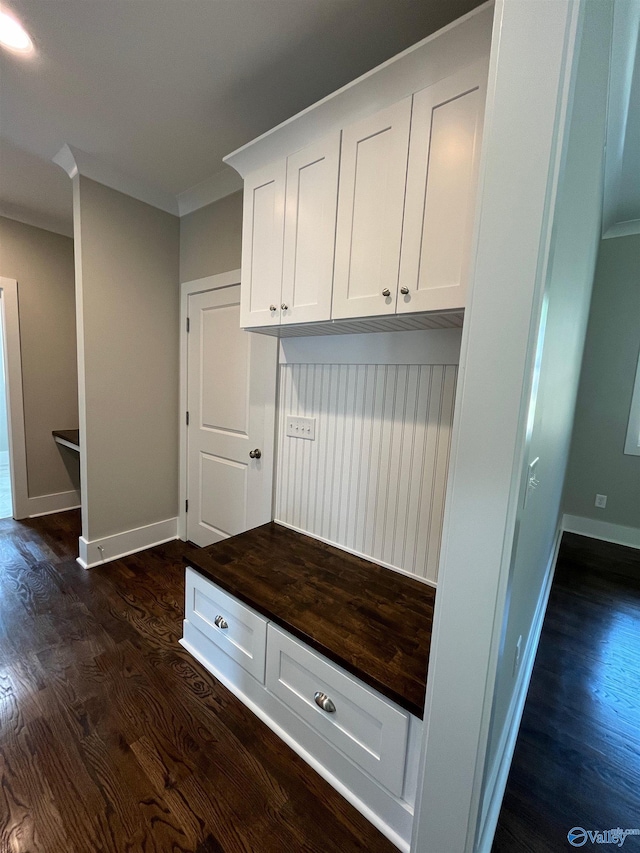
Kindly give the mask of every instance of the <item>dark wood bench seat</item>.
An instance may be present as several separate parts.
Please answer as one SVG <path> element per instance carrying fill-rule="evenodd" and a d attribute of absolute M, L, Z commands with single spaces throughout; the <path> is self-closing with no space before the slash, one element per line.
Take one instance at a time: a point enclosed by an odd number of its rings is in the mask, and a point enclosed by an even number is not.
<path fill-rule="evenodd" d="M 422 718 L 432 625 L 435 590 L 428 585 L 271 522 L 203 549 L 193 549 L 184 561 L 213 582 L 411 713 Z"/>

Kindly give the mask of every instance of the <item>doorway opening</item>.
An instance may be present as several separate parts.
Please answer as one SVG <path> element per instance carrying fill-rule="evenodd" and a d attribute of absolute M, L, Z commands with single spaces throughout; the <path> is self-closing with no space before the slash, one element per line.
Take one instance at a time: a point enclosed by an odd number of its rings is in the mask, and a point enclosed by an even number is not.
<path fill-rule="evenodd" d="M 4 300 L 0 297 L 0 519 L 13 516 L 13 503 L 11 483 L 11 474 L 9 454 L 9 431 L 7 397 L 7 374 L 5 362 L 4 324 Z"/>

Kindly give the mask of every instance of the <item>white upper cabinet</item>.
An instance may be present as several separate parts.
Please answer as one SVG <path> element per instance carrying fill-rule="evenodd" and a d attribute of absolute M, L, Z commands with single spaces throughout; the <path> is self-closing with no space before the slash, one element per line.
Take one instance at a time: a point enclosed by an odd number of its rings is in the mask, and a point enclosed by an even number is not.
<path fill-rule="evenodd" d="M 464 308 L 475 205 L 478 164 L 484 109 L 487 69 L 485 63 L 478 63 L 438 82 L 414 95 L 407 181 L 397 313 Z"/>
<path fill-rule="evenodd" d="M 340 132 L 325 138 L 288 157 L 286 169 L 286 194 L 282 291 L 280 304 L 282 324 L 301 323 L 330 319 L 331 305 L 340 147 Z"/>
<path fill-rule="evenodd" d="M 245 178 L 243 229 L 241 326 L 249 328 L 311 322 L 330 319 L 334 255 L 340 148 L 340 131 L 326 137 L 285 158 L 251 173 Z"/>
<path fill-rule="evenodd" d="M 397 103 L 345 128 L 342 140 L 332 318 L 347 318 L 395 313 L 402 232 L 403 211 L 411 116 L 411 98 L 405 98 Z"/>
<path fill-rule="evenodd" d="M 493 17 L 492 7 L 487 3 L 453 25 L 438 32 L 224 158 L 245 179 L 241 325 L 281 336 L 365 328 L 352 320 L 393 316 L 396 327 L 426 320 L 400 316 L 409 313 L 460 313 L 465 306 L 476 209 L 476 196 Z M 323 329 L 296 328 L 304 324 L 325 322 Z"/>
<path fill-rule="evenodd" d="M 246 176 L 244 188 L 241 301 L 240 323 L 242 327 L 278 325 L 280 321 L 280 301 L 282 281 L 282 265 L 286 164 L 284 160 L 260 169 Z"/>

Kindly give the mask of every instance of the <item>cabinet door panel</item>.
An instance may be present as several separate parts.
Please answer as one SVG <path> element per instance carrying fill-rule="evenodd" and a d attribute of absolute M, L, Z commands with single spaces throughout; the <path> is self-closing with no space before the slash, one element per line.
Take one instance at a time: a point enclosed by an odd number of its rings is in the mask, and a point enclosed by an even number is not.
<path fill-rule="evenodd" d="M 399 294 L 397 313 L 464 307 L 475 206 L 478 162 L 485 97 L 486 65 L 482 63 L 467 68 L 414 95 L 400 277 L 400 286 L 410 289 L 407 295 Z"/>
<path fill-rule="evenodd" d="M 247 176 L 244 187 L 243 239 L 242 254 L 241 327 L 278 325 L 280 321 L 280 306 L 281 298 L 286 164 L 284 160 L 270 165 Z M 271 304 L 277 309 L 270 311 Z"/>
<path fill-rule="evenodd" d="M 287 161 L 287 178 L 282 297 L 282 324 L 307 322 L 330 319 L 333 275 L 340 147 L 339 132 L 290 156 Z"/>
<path fill-rule="evenodd" d="M 411 108 L 411 97 L 351 125 L 343 131 L 341 158 L 333 306 L 332 318 L 343 318 L 394 313 L 398 278 Z M 385 298 L 382 294 L 386 288 L 391 295 Z"/>

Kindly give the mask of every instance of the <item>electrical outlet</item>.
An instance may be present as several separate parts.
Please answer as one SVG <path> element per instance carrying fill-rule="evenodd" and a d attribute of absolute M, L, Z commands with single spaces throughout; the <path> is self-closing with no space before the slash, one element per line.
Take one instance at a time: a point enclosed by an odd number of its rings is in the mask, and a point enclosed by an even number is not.
<path fill-rule="evenodd" d="M 519 668 L 520 664 L 523 637 L 520 635 L 517 642 L 514 655 L 513 670 L 512 675 L 515 676 Z"/>
<path fill-rule="evenodd" d="M 290 437 L 307 439 L 310 440 L 315 440 L 315 418 L 300 417 L 289 415 L 286 419 L 286 435 Z"/>
<path fill-rule="evenodd" d="M 595 501 L 595 506 L 599 508 L 606 508 L 607 500 L 607 496 L 600 494 L 596 494 Z"/>

